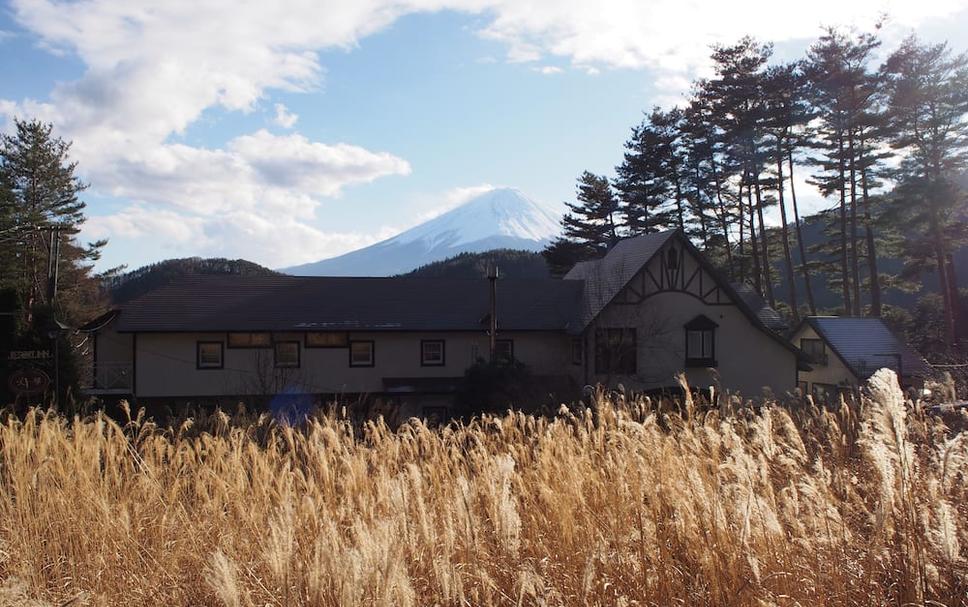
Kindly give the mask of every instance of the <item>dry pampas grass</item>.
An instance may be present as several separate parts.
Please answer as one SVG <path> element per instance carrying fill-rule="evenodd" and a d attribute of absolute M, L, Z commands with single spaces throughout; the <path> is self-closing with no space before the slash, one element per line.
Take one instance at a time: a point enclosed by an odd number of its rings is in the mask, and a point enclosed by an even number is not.
<path fill-rule="evenodd" d="M 692 403 L 674 415 L 646 400 L 598 401 L 594 407 L 563 408 L 554 419 L 511 413 L 435 430 L 414 422 L 393 432 L 379 422 L 356 427 L 338 414 L 320 415 L 295 428 L 265 418 L 247 421 L 218 416 L 164 429 L 140 418 L 121 425 L 102 415 L 70 419 L 39 410 L 0 423 L 0 605 L 563 605 L 966 605 L 968 526 L 968 440 L 904 400 L 891 373 L 883 370 L 873 377 L 863 403 L 826 411 L 808 403 L 700 412 Z"/>

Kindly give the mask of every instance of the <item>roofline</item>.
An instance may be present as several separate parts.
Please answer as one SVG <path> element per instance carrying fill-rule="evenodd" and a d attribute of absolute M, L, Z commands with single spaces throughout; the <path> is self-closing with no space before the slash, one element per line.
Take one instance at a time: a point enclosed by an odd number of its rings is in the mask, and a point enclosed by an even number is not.
<path fill-rule="evenodd" d="M 900 347 L 905 347 L 910 348 L 910 346 L 904 341 L 885 323 L 881 317 L 853 316 L 837 316 L 811 315 L 803 318 L 794 331 L 790 334 L 791 338 L 795 333 L 801 329 L 804 324 L 809 324 L 814 330 L 834 352 L 841 361 L 854 375 L 859 380 L 865 379 L 870 376 L 864 376 L 851 364 L 846 359 L 839 351 L 821 327 L 813 322 L 815 319 L 832 318 L 845 318 L 879 320 L 898 343 Z M 903 352 L 898 352 L 899 364 L 898 374 L 901 378 L 905 376 L 903 366 Z M 923 361 L 923 356 L 917 351 L 912 348 L 910 349 L 919 356 Z M 908 377 L 922 376 L 918 374 L 909 374 Z"/>
<path fill-rule="evenodd" d="M 96 332 L 103 328 L 120 316 L 121 310 L 118 308 L 113 308 L 101 315 L 81 325 L 77 330 L 84 332 Z"/>
<path fill-rule="evenodd" d="M 330 332 L 337 333 L 486 333 L 486 326 L 479 329 L 402 329 L 394 328 L 390 329 L 368 328 L 327 328 L 323 327 L 282 329 L 276 328 L 254 328 L 250 327 L 242 328 L 237 327 L 233 328 L 203 329 L 153 329 L 149 330 L 133 329 L 118 330 L 117 333 L 132 334 L 171 334 L 204 333 L 261 332 L 287 333 Z M 551 329 L 499 329 L 497 334 L 518 333 L 557 333 L 570 334 L 570 329 L 566 327 Z"/>
<path fill-rule="evenodd" d="M 814 318 L 838 318 L 835 316 L 805 316 L 790 334 L 790 339 L 806 325 L 810 326 L 814 331 L 824 342 L 831 350 L 837 358 L 854 376 L 859 382 L 863 380 L 861 376 L 857 371 L 843 356 L 839 351 L 831 342 L 829 338 L 820 328 L 809 321 Z"/>

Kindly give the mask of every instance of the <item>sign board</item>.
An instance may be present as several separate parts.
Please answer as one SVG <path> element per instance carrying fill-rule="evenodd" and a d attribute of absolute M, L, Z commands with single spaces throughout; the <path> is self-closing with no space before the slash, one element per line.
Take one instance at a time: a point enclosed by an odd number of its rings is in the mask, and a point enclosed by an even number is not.
<path fill-rule="evenodd" d="M 14 351 L 9 351 L 7 358 L 9 360 L 47 360 L 52 358 L 51 352 L 48 350 L 18 350 Z"/>
<path fill-rule="evenodd" d="M 11 392 L 20 395 L 43 393 L 49 388 L 51 381 L 49 375 L 41 369 L 33 368 L 22 368 L 11 372 L 8 377 L 8 386 Z"/>

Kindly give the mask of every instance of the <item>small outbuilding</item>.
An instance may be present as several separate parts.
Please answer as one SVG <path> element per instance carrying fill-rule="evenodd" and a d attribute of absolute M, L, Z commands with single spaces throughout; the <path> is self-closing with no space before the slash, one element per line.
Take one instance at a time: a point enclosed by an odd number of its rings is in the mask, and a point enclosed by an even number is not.
<path fill-rule="evenodd" d="M 888 368 L 896 372 L 903 388 L 922 387 L 925 378 L 931 374 L 931 367 L 922 356 L 894 333 L 881 318 L 868 317 L 808 316 L 793 330 L 791 342 L 802 351 L 812 370 L 799 372 L 799 387 L 802 393 L 812 395 L 817 402 L 828 402 L 841 393 L 846 395 L 853 394 L 877 369 Z"/>

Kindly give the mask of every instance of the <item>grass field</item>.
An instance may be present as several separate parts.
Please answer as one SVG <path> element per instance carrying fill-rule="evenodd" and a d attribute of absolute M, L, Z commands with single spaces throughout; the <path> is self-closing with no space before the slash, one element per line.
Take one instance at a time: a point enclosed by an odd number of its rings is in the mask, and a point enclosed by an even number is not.
<path fill-rule="evenodd" d="M 510 414 L 437 430 L 411 424 L 393 433 L 380 424 L 356 429 L 338 415 L 320 416 L 297 428 L 218 415 L 166 430 L 139 419 L 121 425 L 101 416 L 73 420 L 38 411 L 0 423 L 0 605 L 690 605 L 968 605 L 968 433 L 953 434 L 940 419 L 913 412 L 884 370 L 873 381 L 864 404 L 833 411 L 773 406 L 696 413 L 688 402 L 677 412 L 660 412 L 654 403 L 604 399 L 594 409 L 562 411 L 553 419 Z"/>

